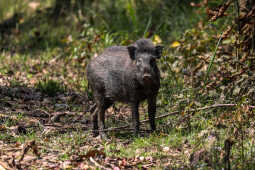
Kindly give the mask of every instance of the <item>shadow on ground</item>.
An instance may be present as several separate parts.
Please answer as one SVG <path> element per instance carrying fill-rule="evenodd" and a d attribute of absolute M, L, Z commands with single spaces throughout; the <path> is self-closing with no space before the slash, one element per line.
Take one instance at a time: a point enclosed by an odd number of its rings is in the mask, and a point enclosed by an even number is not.
<path fill-rule="evenodd" d="M 20 86 L 14 87 L 0 86 L 0 116 L 0 124 L 8 124 L 7 127 L 14 128 L 16 133 L 27 133 L 31 128 L 34 130 L 40 130 L 44 131 L 49 127 L 51 128 L 51 132 L 55 133 L 60 131 L 63 132 L 74 129 L 89 130 L 89 113 L 90 106 L 92 101 L 89 101 L 85 95 L 83 96 L 75 92 L 68 90 L 64 93 L 58 94 L 54 97 L 50 97 L 44 94 L 39 90 L 35 88 L 26 87 Z"/>

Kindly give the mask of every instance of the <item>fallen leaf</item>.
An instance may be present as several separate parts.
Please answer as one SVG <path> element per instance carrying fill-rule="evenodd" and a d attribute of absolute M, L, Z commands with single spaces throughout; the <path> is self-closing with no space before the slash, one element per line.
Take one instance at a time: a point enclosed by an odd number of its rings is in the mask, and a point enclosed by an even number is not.
<path fill-rule="evenodd" d="M 171 45 L 170 47 L 173 48 L 175 48 L 181 45 L 178 41 L 174 41 Z"/>
<path fill-rule="evenodd" d="M 91 150 L 89 151 L 88 151 L 86 155 L 84 157 L 86 158 L 98 156 L 102 156 L 105 157 L 105 153 L 103 151 L 97 150 Z"/>
<path fill-rule="evenodd" d="M 27 5 L 34 10 L 38 8 L 40 5 L 40 3 L 38 2 L 31 2 Z"/>
<path fill-rule="evenodd" d="M 168 147 L 163 147 L 163 151 L 165 152 L 169 152 L 170 148 Z"/>
<path fill-rule="evenodd" d="M 162 42 L 161 38 L 157 35 L 154 35 L 153 39 L 153 43 L 156 44 L 158 44 Z"/>
<path fill-rule="evenodd" d="M 6 127 L 4 125 L 0 125 L 0 131 L 2 131 L 6 130 Z"/>
<path fill-rule="evenodd" d="M 120 170 L 120 168 L 118 167 L 114 167 L 113 170 Z"/>

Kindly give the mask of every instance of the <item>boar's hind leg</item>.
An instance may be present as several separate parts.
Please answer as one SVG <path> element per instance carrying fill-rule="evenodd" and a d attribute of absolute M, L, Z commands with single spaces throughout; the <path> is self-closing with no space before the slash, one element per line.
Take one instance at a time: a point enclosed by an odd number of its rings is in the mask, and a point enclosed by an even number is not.
<path fill-rule="evenodd" d="M 157 130 L 156 129 L 155 121 L 156 107 L 156 97 L 152 97 L 148 99 L 148 107 L 149 119 L 152 132 L 153 131 Z"/>
<path fill-rule="evenodd" d="M 92 116 L 93 128 L 93 132 L 96 137 L 99 133 L 98 132 L 98 114 L 97 116 L 98 112 L 98 108 L 96 105 L 96 108 L 93 113 Z"/>
<path fill-rule="evenodd" d="M 101 130 L 105 129 L 105 112 L 112 104 L 113 103 L 109 100 L 105 99 L 101 101 L 101 104 L 100 102 L 98 109 L 99 107 L 98 112 L 98 116 L 99 130 Z M 107 136 L 106 135 L 105 132 L 101 131 L 100 134 L 103 138 Z"/>

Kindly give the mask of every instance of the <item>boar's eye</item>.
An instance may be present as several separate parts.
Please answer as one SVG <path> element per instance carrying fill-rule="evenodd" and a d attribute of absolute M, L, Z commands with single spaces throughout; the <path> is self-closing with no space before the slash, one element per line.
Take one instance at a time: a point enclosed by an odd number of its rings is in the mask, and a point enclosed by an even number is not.
<path fill-rule="evenodd" d="M 140 58 L 138 59 L 136 64 L 139 65 L 142 63 L 142 59 Z"/>
<path fill-rule="evenodd" d="M 152 57 L 150 60 L 150 65 L 155 65 L 155 59 Z"/>

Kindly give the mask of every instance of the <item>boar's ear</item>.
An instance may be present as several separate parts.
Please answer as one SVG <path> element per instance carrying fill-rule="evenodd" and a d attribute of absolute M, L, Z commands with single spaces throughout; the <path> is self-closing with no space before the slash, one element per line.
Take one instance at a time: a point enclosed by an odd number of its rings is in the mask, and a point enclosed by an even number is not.
<path fill-rule="evenodd" d="M 134 60 L 135 58 L 135 53 L 137 48 L 134 46 L 128 46 L 127 48 L 131 59 Z"/>
<path fill-rule="evenodd" d="M 156 58 L 160 58 L 162 54 L 163 48 L 163 46 L 159 45 L 155 47 Z"/>

